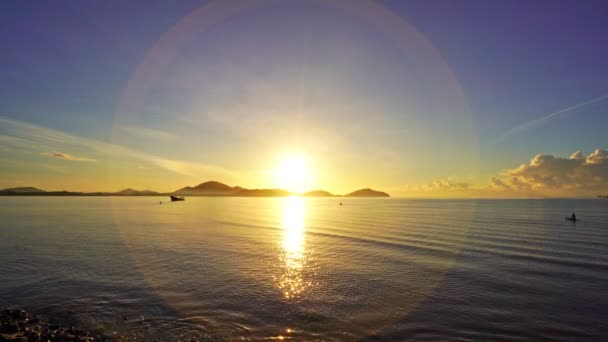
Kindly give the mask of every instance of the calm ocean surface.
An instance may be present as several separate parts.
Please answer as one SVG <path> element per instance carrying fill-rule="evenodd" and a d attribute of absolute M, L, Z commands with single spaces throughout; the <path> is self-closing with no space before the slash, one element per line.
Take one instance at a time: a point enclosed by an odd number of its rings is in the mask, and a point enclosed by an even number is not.
<path fill-rule="evenodd" d="M 0 307 L 21 307 L 39 315 L 125 339 L 167 339 L 251 340 L 274 339 L 311 340 L 574 340 L 608 341 L 608 200 L 451 200 L 252 198 L 187 198 L 185 202 L 167 203 L 165 198 L 145 197 L 0 197 Z M 574 223 L 563 219 L 574 210 L 581 221 Z M 129 315 L 128 323 L 120 315 Z"/>

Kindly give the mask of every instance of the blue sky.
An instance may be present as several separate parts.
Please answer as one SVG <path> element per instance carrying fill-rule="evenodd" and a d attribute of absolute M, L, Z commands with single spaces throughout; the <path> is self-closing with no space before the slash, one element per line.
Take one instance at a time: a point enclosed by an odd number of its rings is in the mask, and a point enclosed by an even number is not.
<path fill-rule="evenodd" d="M 608 47 L 607 43 L 608 22 L 604 19 L 608 11 L 608 5 L 602 1 L 587 1 L 583 3 L 570 1 L 458 1 L 396 2 L 387 5 L 398 11 L 422 32 L 442 54 L 462 85 L 472 110 L 480 139 L 483 156 L 490 159 L 497 152 L 510 161 L 521 160 L 531 153 L 540 152 L 559 154 L 571 153 L 572 149 L 590 150 L 605 146 L 604 130 L 608 125 L 608 100 L 563 115 L 542 125 L 513 136 L 499 144 L 486 144 L 506 131 L 547 114 L 608 93 Z"/>
<path fill-rule="evenodd" d="M 187 16 L 208 3 L 203 1 L 154 1 L 26 2 L 8 1 L 0 4 L 0 43 L 4 47 L 0 59 L 0 116 L 4 117 L 4 135 L 18 122 L 119 146 L 166 160 L 189 162 L 227 170 L 227 181 L 248 186 L 273 186 L 265 177 L 275 155 L 292 150 L 310 155 L 319 174 L 318 185 L 339 192 L 358 186 L 375 186 L 400 191 L 438 180 L 455 179 L 478 186 L 530 160 L 538 153 L 566 157 L 580 149 L 586 154 L 606 147 L 608 99 L 596 101 L 530 126 L 529 122 L 608 94 L 608 7 L 604 1 L 378 1 L 385 11 L 401 18 L 405 26 L 383 30 L 380 23 L 387 18 L 374 14 L 370 20 L 354 14 L 356 5 L 334 6 L 320 2 L 263 2 L 226 16 L 207 26 L 202 18 L 175 51 L 170 63 L 157 67 L 141 101 L 131 105 L 127 89 L 129 82 L 143 88 L 134 75 L 164 35 Z M 48 187 L 70 184 L 70 179 L 100 177 L 77 163 L 44 159 L 48 152 L 74 153 L 75 145 L 60 151 L 40 151 L 24 158 L 15 146 L 0 151 L 3 160 L 22 164 L 5 171 L 6 186 L 35 181 Z M 18 170 L 38 161 L 58 164 L 64 175 L 33 173 L 30 178 L 16 177 Z M 224 174 L 180 174 L 167 188 Z M 108 182 L 111 189 L 129 185 L 129 180 Z M 440 81 L 448 71 L 452 76 L 444 88 Z M 148 188 L 162 186 L 150 176 Z M 101 162 L 104 157 L 87 155 L 82 156 Z M 416 41 L 418 33 L 425 44 Z"/>

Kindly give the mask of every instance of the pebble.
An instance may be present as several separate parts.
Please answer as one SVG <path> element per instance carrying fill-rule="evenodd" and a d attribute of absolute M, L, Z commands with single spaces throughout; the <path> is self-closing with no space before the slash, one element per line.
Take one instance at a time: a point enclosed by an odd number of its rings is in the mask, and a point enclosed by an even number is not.
<path fill-rule="evenodd" d="M 42 341 L 97 341 L 101 338 L 97 338 L 84 331 L 78 330 L 73 327 L 68 328 L 42 321 L 23 310 L 13 310 L 5 309 L 0 312 L 0 341 L 25 341 L 29 340 Z"/>

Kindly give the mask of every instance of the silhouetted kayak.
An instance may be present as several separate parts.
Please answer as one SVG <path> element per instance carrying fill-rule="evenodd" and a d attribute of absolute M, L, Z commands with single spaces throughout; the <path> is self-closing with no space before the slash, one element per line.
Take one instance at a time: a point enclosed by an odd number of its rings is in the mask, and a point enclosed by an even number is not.
<path fill-rule="evenodd" d="M 570 221 L 576 222 L 576 219 L 571 217 L 565 217 L 565 220 Z"/>
<path fill-rule="evenodd" d="M 184 197 L 170 196 L 171 201 L 184 201 L 185 199 Z"/>

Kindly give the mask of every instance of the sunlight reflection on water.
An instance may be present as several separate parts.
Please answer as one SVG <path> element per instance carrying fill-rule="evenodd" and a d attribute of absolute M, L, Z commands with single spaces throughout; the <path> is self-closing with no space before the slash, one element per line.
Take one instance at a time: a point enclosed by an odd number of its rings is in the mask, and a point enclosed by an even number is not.
<path fill-rule="evenodd" d="M 282 226 L 283 230 L 281 262 L 283 266 L 281 275 L 277 278 L 277 286 L 282 291 L 285 298 L 290 299 L 297 297 L 304 292 L 307 288 L 311 286 L 311 282 L 305 280 L 303 275 L 307 260 L 305 249 L 305 204 L 304 199 L 297 197 L 289 197 L 284 199 L 283 204 L 283 215 Z"/>

